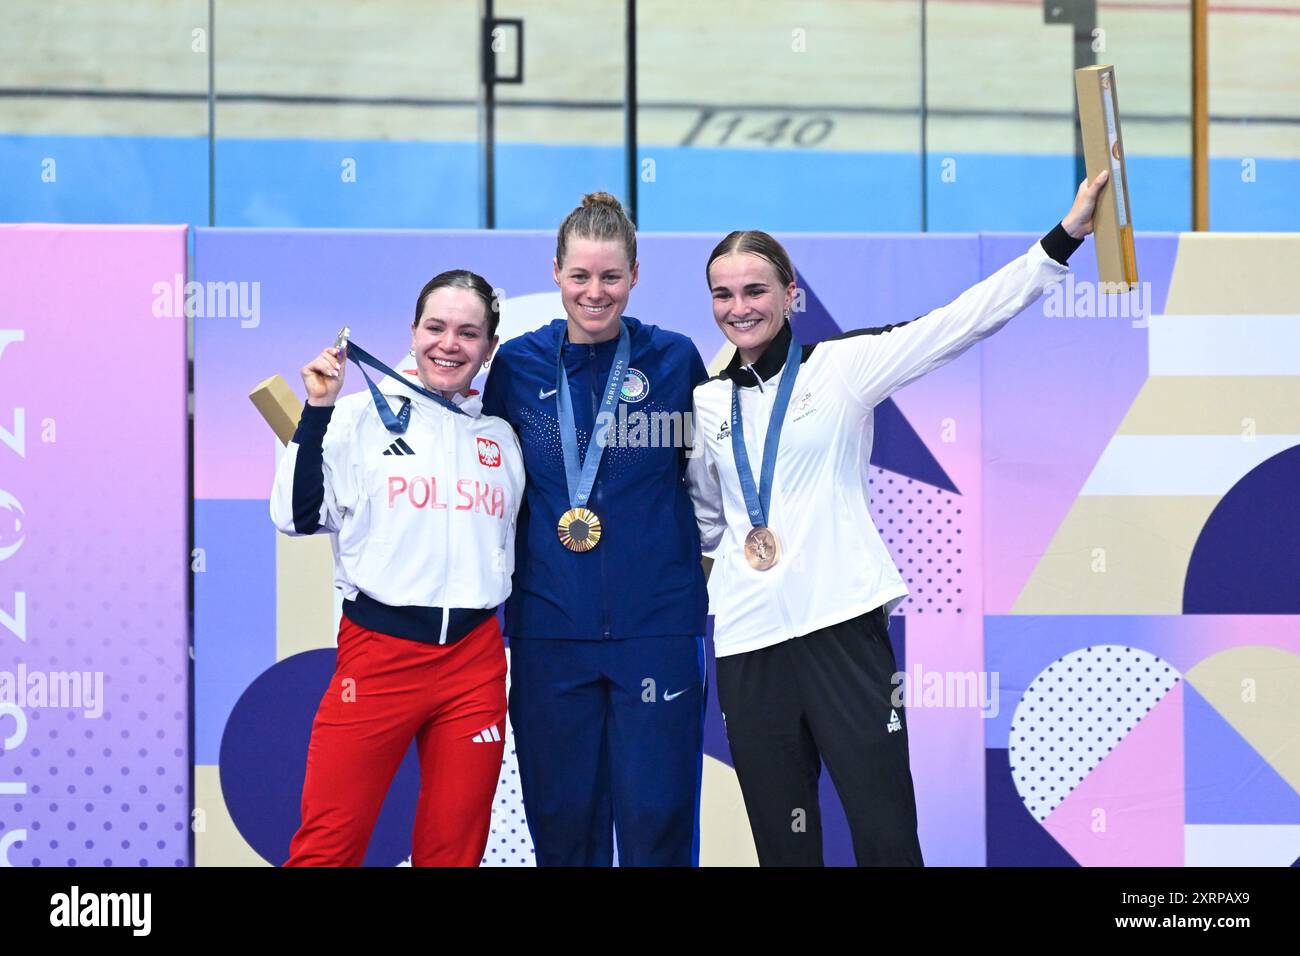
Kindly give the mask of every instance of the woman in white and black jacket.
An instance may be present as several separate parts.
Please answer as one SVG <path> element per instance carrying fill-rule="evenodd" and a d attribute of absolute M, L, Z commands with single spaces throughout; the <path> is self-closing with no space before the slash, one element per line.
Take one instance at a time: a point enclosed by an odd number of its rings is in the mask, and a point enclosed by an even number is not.
<path fill-rule="evenodd" d="M 484 852 L 504 747 L 506 658 L 495 609 L 510 593 L 516 523 L 525 485 L 522 459 L 515 433 L 502 419 L 484 415 L 470 383 L 497 346 L 498 309 L 491 285 L 471 271 L 442 272 L 420 291 L 410 332 L 414 378 L 407 369 L 384 377 L 372 389 L 338 399 L 349 347 L 325 349 L 301 370 L 308 397 L 298 428 L 279 465 L 271 500 L 271 516 L 280 531 L 290 535 L 333 534 L 335 585 L 344 597 L 335 672 L 316 714 L 308 753 L 300 828 L 292 839 L 287 866 L 360 865 L 389 785 L 412 740 L 417 746 L 422 774 L 411 855 L 413 865 L 478 865 Z M 370 358 L 353 348 L 353 360 Z"/>
<path fill-rule="evenodd" d="M 896 665 L 888 637 L 888 613 L 909 593 L 868 512 L 868 471 L 873 435 L 873 408 L 901 387 L 951 360 L 1004 325 L 1068 272 L 1066 260 L 1092 230 L 1092 212 L 1107 174 L 1080 187 L 1072 209 L 1059 225 L 1022 255 L 948 304 L 912 321 L 854 332 L 810 346 L 793 345 L 789 316 L 796 292 L 795 271 L 783 247 L 765 232 L 733 232 L 715 248 L 706 267 L 716 321 L 738 351 L 729 367 L 694 390 L 694 421 L 698 444 L 687 470 L 704 550 L 715 558 L 709 584 L 720 706 L 761 865 L 821 865 L 823 857 L 817 786 L 821 763 L 825 762 L 848 817 L 858 865 L 922 865 L 903 708 L 891 703 Z"/>

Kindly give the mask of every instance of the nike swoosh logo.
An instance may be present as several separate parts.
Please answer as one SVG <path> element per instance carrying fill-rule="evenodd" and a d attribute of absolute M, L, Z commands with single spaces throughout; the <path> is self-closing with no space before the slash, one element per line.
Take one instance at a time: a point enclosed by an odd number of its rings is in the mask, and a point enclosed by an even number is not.
<path fill-rule="evenodd" d="M 544 400 L 556 394 L 559 389 L 553 389 L 549 391 L 539 390 L 539 400 Z"/>
<path fill-rule="evenodd" d="M 663 698 L 666 702 L 674 699 L 680 696 L 685 693 L 687 689 L 683 689 L 675 693 L 665 693 L 664 698 Z"/>

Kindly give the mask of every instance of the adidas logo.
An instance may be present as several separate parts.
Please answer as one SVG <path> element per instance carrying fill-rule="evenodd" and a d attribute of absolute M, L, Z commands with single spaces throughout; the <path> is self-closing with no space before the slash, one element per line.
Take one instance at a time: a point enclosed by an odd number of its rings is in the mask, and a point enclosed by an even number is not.
<path fill-rule="evenodd" d="M 416 454 L 412 448 L 407 444 L 403 438 L 399 438 L 388 447 L 382 454 L 386 456 L 397 455 L 411 455 Z"/>
<path fill-rule="evenodd" d="M 479 732 L 471 738 L 474 743 L 481 743 L 498 742 L 502 739 L 496 725 L 495 724 Z"/>
<path fill-rule="evenodd" d="M 902 729 L 901 721 L 895 709 L 891 709 L 891 714 L 890 719 L 887 725 L 887 730 L 891 734 Z"/>

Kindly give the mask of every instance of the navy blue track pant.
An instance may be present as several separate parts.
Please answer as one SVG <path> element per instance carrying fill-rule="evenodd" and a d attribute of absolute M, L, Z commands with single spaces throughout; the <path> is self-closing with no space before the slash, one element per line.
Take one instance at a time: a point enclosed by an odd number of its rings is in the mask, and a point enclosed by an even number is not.
<path fill-rule="evenodd" d="M 620 866 L 698 866 L 698 827 L 706 674 L 703 637 L 662 637 L 599 641 L 540 639 L 511 639 L 510 713 L 528 823 L 540 866 L 611 866 L 616 832 Z"/>

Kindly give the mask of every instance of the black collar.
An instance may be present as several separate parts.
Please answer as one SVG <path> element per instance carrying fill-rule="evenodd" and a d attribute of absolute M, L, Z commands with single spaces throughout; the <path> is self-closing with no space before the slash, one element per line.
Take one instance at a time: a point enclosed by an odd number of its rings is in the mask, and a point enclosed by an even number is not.
<path fill-rule="evenodd" d="M 719 377 L 730 380 L 742 387 L 752 387 L 759 384 L 759 377 L 764 383 L 782 370 L 787 358 L 792 331 L 788 318 L 775 337 L 771 340 L 758 361 L 754 363 L 752 373 L 749 366 L 743 366 L 739 350 L 737 350 L 731 361 L 721 373 Z M 753 372 L 758 372 L 757 378 Z"/>

